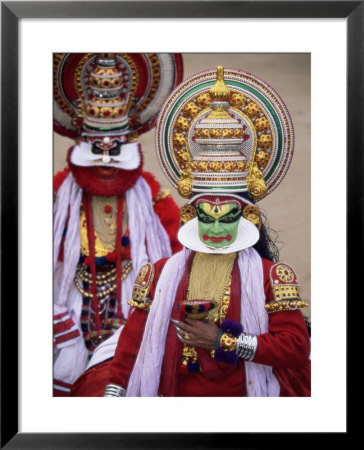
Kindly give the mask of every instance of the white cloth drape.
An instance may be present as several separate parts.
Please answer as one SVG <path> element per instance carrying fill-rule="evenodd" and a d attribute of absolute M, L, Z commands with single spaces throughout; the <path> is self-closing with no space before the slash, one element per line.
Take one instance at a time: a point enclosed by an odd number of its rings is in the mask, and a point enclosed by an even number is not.
<path fill-rule="evenodd" d="M 79 329 L 81 336 L 58 351 L 54 367 L 54 378 L 71 384 L 81 375 L 86 368 L 88 353 L 84 344 L 80 324 L 80 318 L 82 306 L 82 297 L 74 286 L 74 279 L 80 255 L 80 209 L 83 191 L 76 183 L 70 172 L 59 189 L 54 207 L 54 313 L 58 314 L 67 311 Z M 122 283 L 122 306 L 123 314 L 127 317 L 130 308 L 127 302 L 131 299 L 134 282 L 141 267 L 148 261 L 155 262 L 172 254 L 168 235 L 154 211 L 152 203 L 151 191 L 148 183 L 140 176 L 134 186 L 126 192 L 126 204 L 130 234 L 132 269 L 128 276 Z M 98 347 L 88 365 L 89 367 L 113 356 L 117 342 L 117 336 L 112 336 Z M 67 225 L 67 229 L 64 242 L 64 263 L 58 263 L 58 259 L 63 233 Z"/>

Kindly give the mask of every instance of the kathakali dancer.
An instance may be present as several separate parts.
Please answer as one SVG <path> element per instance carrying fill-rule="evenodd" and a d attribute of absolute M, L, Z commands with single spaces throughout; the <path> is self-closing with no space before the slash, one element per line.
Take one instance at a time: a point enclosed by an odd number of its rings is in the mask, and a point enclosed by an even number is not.
<path fill-rule="evenodd" d="M 90 366 L 113 356 L 119 333 L 127 318 L 130 307 L 127 302 L 131 298 L 134 281 L 141 267 L 149 261 L 155 262 L 181 249 L 177 236 L 180 221 L 178 208 L 167 190 L 162 190 L 152 174 L 143 171 L 143 155 L 137 136 L 154 127 L 163 102 L 181 80 L 183 68 L 181 54 L 135 54 L 131 53 L 73 54 L 54 54 L 54 123 L 56 132 L 75 139 L 75 145 L 69 150 L 67 158 L 68 168 L 55 175 L 54 238 L 54 396 L 68 396 L 73 382 Z"/>
<path fill-rule="evenodd" d="M 120 335 L 114 358 L 103 365 L 89 369 L 99 376 L 100 384 L 93 393 L 107 397 L 146 396 L 310 396 L 310 339 L 305 319 L 300 309 L 308 305 L 300 297 L 297 275 L 291 266 L 276 259 L 276 249 L 263 222 L 257 202 L 275 189 L 284 177 L 293 156 L 293 128 L 286 106 L 276 92 L 258 77 L 236 69 L 224 70 L 221 66 L 214 70 L 204 71 L 183 82 L 166 100 L 158 119 L 156 137 L 159 160 L 166 175 L 177 188 L 180 195 L 190 200 L 181 210 L 182 226 L 177 237 L 185 248 L 171 257 L 144 266 L 137 277 L 130 303 L 134 309 Z"/>

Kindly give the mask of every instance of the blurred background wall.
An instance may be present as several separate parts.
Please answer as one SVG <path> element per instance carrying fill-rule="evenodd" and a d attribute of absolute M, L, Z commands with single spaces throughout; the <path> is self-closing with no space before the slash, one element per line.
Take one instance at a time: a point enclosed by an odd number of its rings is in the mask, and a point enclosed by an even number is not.
<path fill-rule="evenodd" d="M 311 181 L 310 164 L 310 54 L 234 54 L 230 53 L 218 54 L 210 53 L 208 54 L 183 54 L 184 66 L 184 78 L 188 78 L 200 71 L 221 65 L 241 69 L 259 76 L 276 90 L 286 104 L 291 116 L 295 132 L 295 147 L 293 160 L 287 174 L 277 189 L 259 203 L 260 208 L 269 220 L 269 226 L 279 234 L 277 243 L 280 250 L 280 260 L 293 266 L 301 283 L 301 296 L 310 303 L 310 291 L 311 287 L 310 268 L 311 249 L 310 234 L 310 185 Z M 174 198 L 179 205 L 183 205 L 186 201 L 179 197 L 176 190 L 167 180 L 159 167 L 154 148 L 154 129 L 140 137 L 144 155 L 145 169 L 154 173 L 164 189 L 169 188 Z M 73 140 L 54 134 L 54 173 L 64 168 L 67 150 L 73 145 Z M 310 315 L 310 308 L 303 310 L 306 315 Z"/>

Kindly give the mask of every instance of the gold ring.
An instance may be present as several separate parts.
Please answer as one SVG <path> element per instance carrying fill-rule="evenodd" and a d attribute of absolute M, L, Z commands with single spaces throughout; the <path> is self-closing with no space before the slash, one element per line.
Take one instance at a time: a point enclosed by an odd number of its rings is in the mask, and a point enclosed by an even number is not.
<path fill-rule="evenodd" d="M 189 335 L 187 333 L 184 335 L 184 339 L 186 340 L 190 340 L 191 339 Z"/>

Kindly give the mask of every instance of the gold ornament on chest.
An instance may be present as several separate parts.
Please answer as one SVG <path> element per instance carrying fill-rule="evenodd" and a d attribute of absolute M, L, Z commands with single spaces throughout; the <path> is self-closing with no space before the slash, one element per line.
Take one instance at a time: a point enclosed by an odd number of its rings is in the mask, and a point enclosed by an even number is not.
<path fill-rule="evenodd" d="M 95 256 L 98 257 L 106 256 L 109 252 L 113 252 L 115 249 L 115 245 L 117 221 L 117 197 L 115 196 L 108 197 L 98 196 L 92 196 L 92 214 L 95 237 Z M 89 249 L 87 229 L 87 223 L 85 211 L 82 206 L 80 217 L 80 227 L 81 249 L 81 254 L 88 256 L 89 254 Z M 124 206 L 123 223 L 123 228 L 125 229 L 127 225 L 127 218 L 126 209 Z"/>
<path fill-rule="evenodd" d="M 231 276 L 232 270 L 237 253 L 222 255 L 217 255 L 201 253 L 196 253 L 191 270 L 187 295 L 187 303 L 192 302 L 198 299 L 202 301 L 208 301 L 214 304 L 212 308 L 206 311 L 205 318 L 217 322 L 225 319 L 230 300 L 230 294 Z M 194 318 L 194 314 L 190 314 L 190 318 Z"/>

